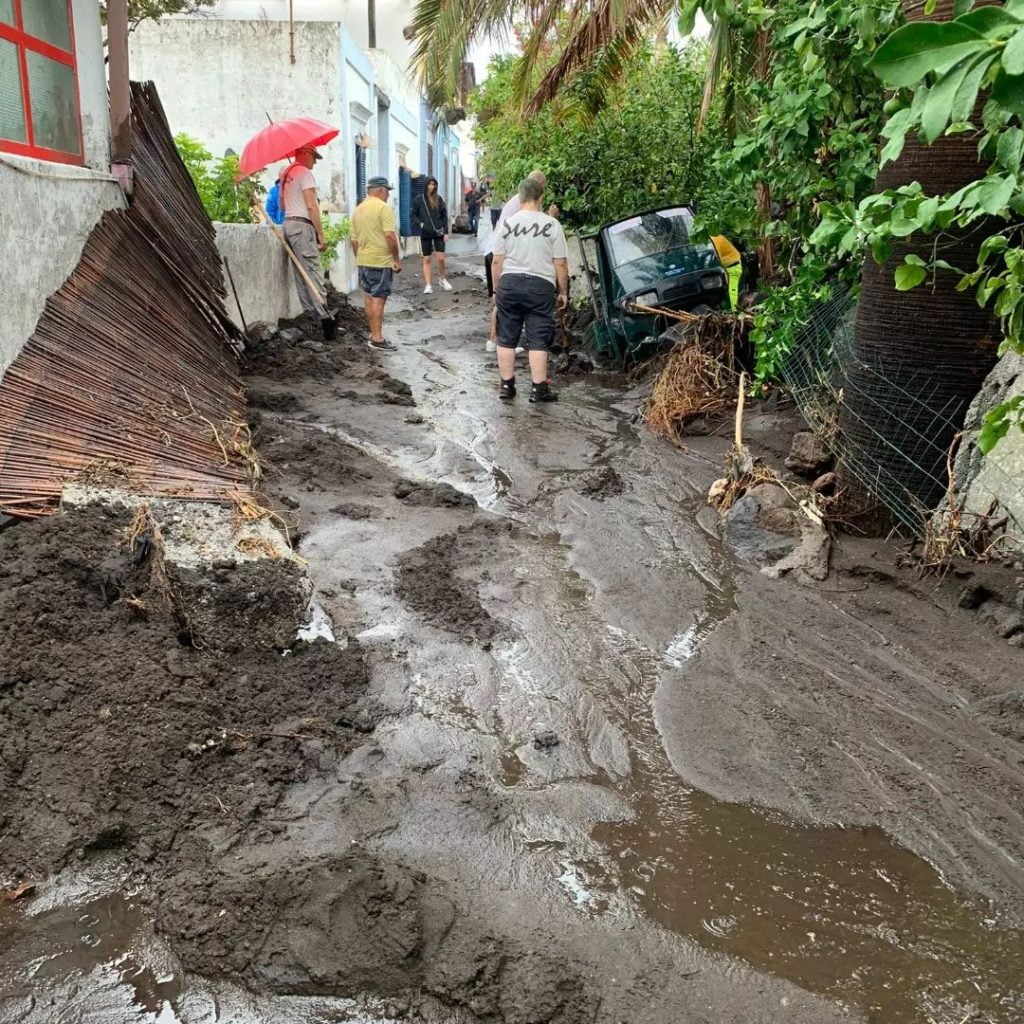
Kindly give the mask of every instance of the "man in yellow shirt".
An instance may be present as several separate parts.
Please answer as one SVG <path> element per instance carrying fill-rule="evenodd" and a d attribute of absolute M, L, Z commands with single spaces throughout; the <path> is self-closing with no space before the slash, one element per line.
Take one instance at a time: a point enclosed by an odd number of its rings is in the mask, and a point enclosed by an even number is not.
<path fill-rule="evenodd" d="M 393 351 L 396 347 L 383 338 L 383 321 L 385 304 L 391 292 L 393 273 L 402 271 L 395 214 L 387 201 L 392 187 L 385 177 L 372 177 L 367 184 L 367 197 L 357 207 L 353 217 L 350 243 L 357 262 L 360 284 L 365 294 L 364 302 L 370 329 L 369 348 L 380 351 Z"/>
<path fill-rule="evenodd" d="M 739 291 L 742 274 L 742 255 L 726 236 L 722 235 L 711 236 L 711 242 L 727 275 L 730 306 L 733 310 L 738 309 Z"/>

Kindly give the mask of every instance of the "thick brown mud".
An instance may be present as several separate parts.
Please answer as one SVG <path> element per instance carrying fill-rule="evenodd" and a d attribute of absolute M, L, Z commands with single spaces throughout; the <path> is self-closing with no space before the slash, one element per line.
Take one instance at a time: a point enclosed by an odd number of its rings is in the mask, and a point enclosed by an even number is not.
<path fill-rule="evenodd" d="M 820 588 L 766 579 L 726 554 L 703 495 L 728 444 L 711 433 L 681 453 L 645 435 L 617 376 L 561 374 L 558 406 L 499 405 L 483 345 L 482 284 L 456 273 L 454 295 L 421 296 L 414 277 L 388 309 L 398 352 L 384 363 L 366 350 L 357 313 L 346 312 L 335 344 L 298 334 L 259 346 L 249 366 L 258 444 L 268 466 L 266 501 L 291 527 L 316 587 L 311 632 L 334 638 L 272 650 L 219 642 L 197 651 L 180 614 L 139 616 L 149 580 L 129 558 L 118 516 L 89 511 L 0 533 L 1 763 L 0 876 L 5 885 L 33 879 L 36 892 L 0 908 L 0 1020 L 50 1024 L 56 1004 L 95 1022 L 318 1024 L 338 1019 L 581 1024 L 874 1021 L 897 1024 L 1024 1020 L 1022 752 L 1013 703 L 987 704 L 1020 678 L 1020 657 L 944 594 L 907 578 L 883 553 L 851 546 Z M 768 413 L 749 432 L 773 444 L 787 421 Z M 258 593 L 223 582 L 231 603 L 253 594 L 252 621 L 267 614 Z"/>

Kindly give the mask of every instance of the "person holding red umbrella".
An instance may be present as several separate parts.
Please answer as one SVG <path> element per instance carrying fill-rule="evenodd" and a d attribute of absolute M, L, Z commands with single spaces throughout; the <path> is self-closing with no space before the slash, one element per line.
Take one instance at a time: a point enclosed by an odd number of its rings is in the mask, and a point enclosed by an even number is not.
<path fill-rule="evenodd" d="M 287 243 L 312 280 L 322 280 L 323 273 L 319 254 L 327 248 L 317 196 L 317 188 L 312 168 L 321 155 L 310 145 L 296 150 L 295 160 L 282 177 L 281 193 L 284 215 L 283 232 Z M 330 316 L 319 295 L 315 295 L 297 267 L 293 267 L 297 291 L 304 312 L 313 313 L 324 320 Z"/>
<path fill-rule="evenodd" d="M 331 317 L 322 294 L 315 283 L 323 280 L 320 253 L 327 249 L 312 168 L 320 156 L 317 147 L 328 143 L 340 133 L 338 129 L 312 118 L 300 117 L 271 123 L 262 129 L 246 143 L 239 161 L 239 176 L 253 174 L 278 161 L 289 158 L 294 160 L 280 176 L 281 205 L 284 212 L 283 232 L 274 231 L 291 252 L 297 290 L 304 312 L 317 314 L 326 326 Z"/>

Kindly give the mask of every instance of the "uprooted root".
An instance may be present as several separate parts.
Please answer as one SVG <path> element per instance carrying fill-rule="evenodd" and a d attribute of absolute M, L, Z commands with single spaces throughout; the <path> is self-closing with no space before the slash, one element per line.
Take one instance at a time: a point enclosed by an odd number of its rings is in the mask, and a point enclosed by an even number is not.
<path fill-rule="evenodd" d="M 687 424 L 697 417 L 723 413 L 731 407 L 736 374 L 733 368 L 733 345 L 736 326 L 731 318 L 706 316 L 698 318 L 667 357 L 664 368 L 655 381 L 652 394 L 644 409 L 644 419 L 651 430 L 666 437 L 674 443 L 678 443 Z"/>

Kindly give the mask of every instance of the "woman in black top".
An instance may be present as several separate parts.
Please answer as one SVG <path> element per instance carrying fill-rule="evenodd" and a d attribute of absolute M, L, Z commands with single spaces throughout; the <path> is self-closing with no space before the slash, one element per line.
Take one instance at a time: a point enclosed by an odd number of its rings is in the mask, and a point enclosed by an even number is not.
<path fill-rule="evenodd" d="M 432 276 L 431 257 L 433 253 L 437 254 L 439 282 L 444 291 L 453 290 L 445 275 L 445 251 L 448 229 L 448 211 L 444 200 L 438 193 L 438 183 L 436 178 L 430 176 L 427 180 L 424 193 L 418 197 L 413 208 L 413 218 L 415 225 L 420 228 L 421 246 L 423 258 L 424 294 L 432 293 Z"/>

